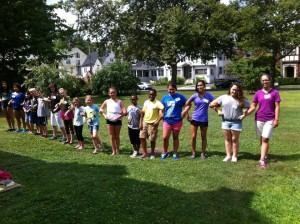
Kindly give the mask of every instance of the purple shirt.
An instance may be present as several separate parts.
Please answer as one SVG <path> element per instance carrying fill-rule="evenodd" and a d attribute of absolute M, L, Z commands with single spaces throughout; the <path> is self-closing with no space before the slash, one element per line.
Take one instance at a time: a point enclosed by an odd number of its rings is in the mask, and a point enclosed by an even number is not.
<path fill-rule="evenodd" d="M 272 89 L 268 92 L 267 93 L 262 90 L 257 91 L 254 96 L 253 101 L 254 103 L 259 104 L 259 107 L 255 115 L 255 120 L 260 121 L 269 121 L 275 119 L 275 102 L 279 102 L 281 101 L 278 90 Z"/>
<path fill-rule="evenodd" d="M 208 110 L 210 102 L 211 102 L 214 100 L 214 96 L 212 94 L 208 93 L 206 93 L 203 97 L 197 93 L 194 93 L 190 98 L 190 100 L 194 102 L 195 108 L 192 115 L 192 120 L 194 120 L 200 122 L 208 122 Z"/>

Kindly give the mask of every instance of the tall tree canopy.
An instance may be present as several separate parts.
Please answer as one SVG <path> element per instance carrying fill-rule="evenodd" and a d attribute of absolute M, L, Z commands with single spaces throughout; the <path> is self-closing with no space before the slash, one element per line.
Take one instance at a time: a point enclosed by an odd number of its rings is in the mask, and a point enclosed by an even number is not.
<path fill-rule="evenodd" d="M 269 60 L 270 73 L 274 80 L 276 72 L 276 63 L 281 59 L 291 53 L 291 51 L 300 45 L 300 0 L 239 0 L 231 4 L 236 5 L 240 22 L 237 29 L 238 42 L 238 46 L 244 50 L 251 51 L 255 53 L 258 53 L 270 55 Z"/>
<path fill-rule="evenodd" d="M 36 61 L 47 63 L 52 62 L 61 56 L 55 49 L 54 45 L 56 40 L 64 35 L 65 32 L 70 32 L 69 28 L 62 24 L 62 22 L 54 12 L 54 6 L 46 5 L 44 1 L 40 0 L 21 1 L 19 0 L 1 0 L 0 11 L 0 72 L 3 73 L 7 70 L 18 70 L 20 65 L 26 61 L 29 57 L 34 57 Z"/>
<path fill-rule="evenodd" d="M 233 36 L 228 33 L 226 29 L 219 27 L 212 18 L 216 18 L 215 13 L 229 13 L 225 6 L 220 4 L 219 0 L 167 0 L 163 1 L 151 0 L 144 1 L 134 0 L 127 1 L 81 0 L 69 0 L 66 5 L 78 13 L 80 30 L 84 31 L 104 47 L 110 46 L 116 53 L 124 58 L 141 60 L 160 65 L 166 63 L 172 66 L 172 81 L 176 81 L 177 71 L 177 62 L 183 57 L 189 57 L 193 58 L 200 57 L 204 60 L 210 60 L 219 52 L 230 54 L 233 49 Z"/>

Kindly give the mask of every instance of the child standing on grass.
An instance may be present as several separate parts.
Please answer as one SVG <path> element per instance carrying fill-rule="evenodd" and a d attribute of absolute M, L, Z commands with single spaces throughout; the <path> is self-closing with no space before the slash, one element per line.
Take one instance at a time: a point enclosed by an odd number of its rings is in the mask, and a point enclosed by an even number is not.
<path fill-rule="evenodd" d="M 84 114 L 84 107 L 82 106 L 80 101 L 79 98 L 75 97 L 72 102 L 73 102 L 74 114 L 74 119 L 73 123 L 75 131 L 75 132 L 78 142 L 77 146 L 75 148 L 80 150 L 84 149 L 84 139 L 82 134 L 84 121 L 82 114 L 83 112 Z"/>
<path fill-rule="evenodd" d="M 100 126 L 100 122 L 99 115 L 98 115 L 100 110 L 99 106 L 95 104 L 93 104 L 93 100 L 91 95 L 86 95 L 85 100 L 86 105 L 87 105 L 84 109 L 84 113 L 82 113 L 82 116 L 85 116 L 87 119 L 88 129 L 91 135 L 92 141 L 93 141 L 94 149 L 93 154 L 97 154 L 101 151 L 99 150 L 104 150 L 104 145 L 102 141 L 100 139 L 98 135 L 98 131 Z"/>
<path fill-rule="evenodd" d="M 126 110 L 124 104 L 121 100 L 117 99 L 117 89 L 114 87 L 110 87 L 108 91 L 110 98 L 111 99 L 105 100 L 100 109 L 100 113 L 103 114 L 103 115 L 106 120 L 106 125 L 109 133 L 111 146 L 112 148 L 112 154 L 110 155 L 118 155 L 120 152 L 120 133 L 122 125 L 122 116 L 126 114 Z M 104 113 L 105 107 L 106 109 L 106 113 Z"/>
<path fill-rule="evenodd" d="M 41 91 L 37 91 L 38 98 L 37 113 L 37 124 L 39 125 L 41 133 L 43 138 L 47 138 L 48 137 L 47 124 L 48 108 L 48 104 L 45 97 L 44 97 L 42 92 Z"/>
<path fill-rule="evenodd" d="M 34 129 L 34 125 L 36 125 L 36 133 L 33 134 L 38 135 L 42 132 L 40 132 L 40 128 L 37 122 L 37 111 L 38 101 L 37 92 L 35 88 L 33 88 L 29 89 L 29 91 L 31 96 L 30 101 L 31 104 L 30 105 L 32 116 L 31 124 L 32 128 L 33 131 Z"/>
<path fill-rule="evenodd" d="M 17 127 L 18 129 L 14 131 L 17 133 L 19 132 L 26 133 L 25 124 L 25 117 L 22 104 L 23 103 L 25 98 L 25 94 L 21 92 L 21 85 L 18 83 L 14 83 L 13 86 L 14 91 L 10 96 L 10 100 L 8 103 L 8 105 L 12 105 L 13 109 L 14 117 L 16 118 L 17 122 Z M 21 131 L 21 122 L 22 120 L 23 127 L 23 131 Z"/>
<path fill-rule="evenodd" d="M 73 144 L 73 138 L 74 132 L 73 119 L 74 115 L 72 110 L 71 109 L 72 101 L 71 103 L 70 98 L 71 97 L 67 96 L 67 92 L 65 89 L 61 88 L 60 87 L 59 92 L 61 98 L 60 102 L 57 105 L 60 107 L 61 111 L 60 115 L 64 123 L 65 128 L 67 137 L 65 142 L 63 143 L 66 144 Z"/>
<path fill-rule="evenodd" d="M 140 146 L 140 142 L 139 133 L 140 133 L 139 126 L 140 116 L 142 108 L 142 107 L 137 104 L 138 98 L 136 94 L 132 94 L 130 98 L 132 105 L 128 106 L 127 110 L 128 120 L 128 132 L 129 138 L 134 150 L 132 156 L 131 154 L 131 158 L 136 158 L 138 155 L 139 150 Z"/>
<path fill-rule="evenodd" d="M 151 154 L 150 159 L 155 159 L 155 149 L 159 123 L 163 116 L 162 111 L 164 108 L 163 104 L 159 101 L 155 99 L 157 94 L 157 92 L 155 89 L 151 89 L 148 94 L 149 96 L 149 100 L 146 100 L 143 107 L 140 120 L 140 138 L 143 151 L 143 155 L 139 158 L 146 158 L 147 156 L 147 149 L 146 140 L 148 137 L 151 143 Z"/>
<path fill-rule="evenodd" d="M 32 117 L 31 106 L 30 108 L 31 104 L 31 97 L 29 91 L 27 91 L 25 95 L 25 99 L 23 105 L 23 109 L 25 113 L 25 127 L 29 128 L 28 129 L 28 133 L 31 134 L 32 134 L 33 130 L 32 125 Z"/>

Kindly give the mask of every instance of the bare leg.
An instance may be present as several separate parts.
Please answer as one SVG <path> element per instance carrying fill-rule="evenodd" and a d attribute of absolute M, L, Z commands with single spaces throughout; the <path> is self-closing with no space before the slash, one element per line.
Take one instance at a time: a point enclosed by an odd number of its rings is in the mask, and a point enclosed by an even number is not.
<path fill-rule="evenodd" d="M 231 158 L 232 144 L 232 134 L 230 130 L 224 130 L 225 144 L 226 153 L 228 158 Z"/>
<path fill-rule="evenodd" d="M 163 153 L 166 154 L 168 153 L 169 141 L 170 136 L 172 131 L 171 129 L 163 129 Z"/>
<path fill-rule="evenodd" d="M 155 151 L 156 141 L 151 141 L 151 155 L 155 155 Z"/>
<path fill-rule="evenodd" d="M 114 137 L 116 138 L 114 138 L 116 146 L 116 154 L 119 154 L 120 152 L 120 134 L 121 128 L 122 126 L 120 125 L 116 125 L 118 126 L 113 126 L 114 128 Z"/>
<path fill-rule="evenodd" d="M 196 155 L 196 143 L 197 133 L 198 127 L 193 125 L 191 125 L 192 142 L 192 154 L 195 155 Z"/>
<path fill-rule="evenodd" d="M 177 154 L 179 146 L 179 136 L 180 130 L 176 131 L 178 130 L 175 131 L 174 129 L 173 134 L 173 148 L 174 154 Z"/>
<path fill-rule="evenodd" d="M 201 132 L 202 146 L 201 151 L 202 149 L 202 155 L 205 155 L 205 153 L 207 145 L 207 133 L 208 127 L 201 127 Z"/>
<path fill-rule="evenodd" d="M 146 140 L 147 139 L 141 138 L 140 139 L 143 152 L 143 156 L 147 156 L 147 150 L 146 145 L 147 147 Z"/>
<path fill-rule="evenodd" d="M 239 145 L 239 141 L 240 131 L 232 131 L 232 143 L 233 157 L 237 157 L 238 152 L 240 144 Z"/>
<path fill-rule="evenodd" d="M 267 138 L 262 137 L 261 140 L 261 156 L 260 160 L 265 160 L 266 155 L 267 157 L 269 146 L 269 139 Z"/>
<path fill-rule="evenodd" d="M 116 153 L 116 144 L 115 137 L 114 126 L 110 125 L 107 125 L 107 129 L 109 133 L 111 148 L 112 146 L 112 155 L 115 155 Z"/>

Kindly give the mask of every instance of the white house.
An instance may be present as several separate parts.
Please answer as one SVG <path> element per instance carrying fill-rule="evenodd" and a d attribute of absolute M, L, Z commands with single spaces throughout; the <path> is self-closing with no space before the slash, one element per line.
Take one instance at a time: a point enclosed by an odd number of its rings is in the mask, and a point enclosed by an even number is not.
<path fill-rule="evenodd" d="M 300 47 L 298 47 L 292 51 L 288 56 L 284 57 L 281 61 L 281 71 L 282 77 L 288 77 L 299 78 L 300 76 Z"/>
<path fill-rule="evenodd" d="M 78 77 L 82 76 L 81 73 L 81 67 L 87 57 L 87 55 L 78 48 L 74 47 L 76 48 L 73 48 L 64 54 L 68 55 L 66 56 L 68 57 L 62 60 L 59 66 L 60 69 L 62 69 L 68 74 Z"/>

